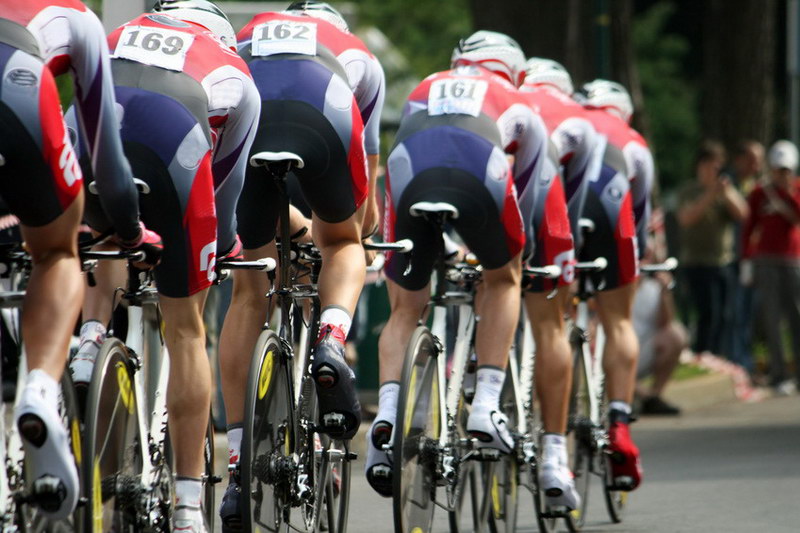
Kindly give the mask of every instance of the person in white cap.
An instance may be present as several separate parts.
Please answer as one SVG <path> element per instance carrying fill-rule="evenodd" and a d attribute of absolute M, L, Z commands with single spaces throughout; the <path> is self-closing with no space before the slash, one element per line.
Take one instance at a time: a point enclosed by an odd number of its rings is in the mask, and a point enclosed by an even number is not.
<path fill-rule="evenodd" d="M 796 175 L 799 157 L 797 146 L 786 140 L 779 140 L 771 148 L 768 155 L 770 177 L 767 182 L 756 187 L 748 197 L 750 215 L 743 228 L 743 258 L 752 261 L 753 282 L 761 307 L 761 313 L 770 356 L 770 383 L 780 395 L 794 393 L 800 380 L 800 185 Z M 788 377 L 785 361 L 781 328 L 784 320 L 791 333 L 793 358 L 795 363 L 794 380 Z"/>

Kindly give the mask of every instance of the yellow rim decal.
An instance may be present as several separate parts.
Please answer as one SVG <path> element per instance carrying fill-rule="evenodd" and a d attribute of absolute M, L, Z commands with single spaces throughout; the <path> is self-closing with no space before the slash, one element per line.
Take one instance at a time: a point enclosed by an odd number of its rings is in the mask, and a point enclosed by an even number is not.
<path fill-rule="evenodd" d="M 440 417 L 439 394 L 438 380 L 435 374 L 432 378 L 431 395 L 432 408 L 431 410 L 432 422 L 431 426 L 433 429 L 433 436 L 438 437 L 440 429 Z"/>
<path fill-rule="evenodd" d="M 416 390 L 417 372 L 418 368 L 415 364 L 412 369 L 411 376 L 410 376 L 408 389 L 406 393 L 405 420 L 404 421 L 404 436 L 407 436 L 411 428 L 411 424 L 413 413 L 413 409 L 416 399 Z"/>
<path fill-rule="evenodd" d="M 423 533 L 423 530 L 421 528 L 417 527 L 416 527 L 412 529 L 411 533 Z"/>
<path fill-rule="evenodd" d="M 265 396 L 270 386 L 272 373 L 274 362 L 274 355 L 271 349 L 265 356 L 261 366 L 258 385 L 258 399 L 262 400 Z"/>
<path fill-rule="evenodd" d="M 124 363 L 120 361 L 115 364 L 117 373 L 117 377 L 120 393 L 119 391 L 120 397 L 125 407 L 126 407 L 130 414 L 134 414 L 134 395 L 127 369 Z"/>
<path fill-rule="evenodd" d="M 101 479 L 99 457 L 96 457 L 94 461 L 92 490 L 93 498 L 93 507 L 92 511 L 93 515 L 93 530 L 100 533 L 103 529 L 103 507 L 102 498 Z"/>
<path fill-rule="evenodd" d="M 71 434 L 73 453 L 77 466 L 78 465 L 79 467 L 82 461 L 82 456 L 80 431 L 80 427 L 79 423 L 77 419 L 73 419 L 71 425 Z"/>
<path fill-rule="evenodd" d="M 502 509 L 501 504 L 499 483 L 497 474 L 493 474 L 492 478 L 491 493 L 495 517 L 500 518 Z"/>

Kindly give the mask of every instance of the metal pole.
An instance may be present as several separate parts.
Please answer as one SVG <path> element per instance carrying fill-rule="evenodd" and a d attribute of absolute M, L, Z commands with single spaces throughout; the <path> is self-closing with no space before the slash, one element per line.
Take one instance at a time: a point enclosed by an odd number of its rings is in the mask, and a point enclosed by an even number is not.
<path fill-rule="evenodd" d="M 102 0 L 102 18 L 103 24 L 107 32 L 109 32 L 131 19 L 150 9 L 155 0 Z"/>
<path fill-rule="evenodd" d="M 790 140 L 797 145 L 800 141 L 800 0 L 789 0 L 787 7 L 787 72 L 788 76 L 790 105 L 789 106 Z"/>

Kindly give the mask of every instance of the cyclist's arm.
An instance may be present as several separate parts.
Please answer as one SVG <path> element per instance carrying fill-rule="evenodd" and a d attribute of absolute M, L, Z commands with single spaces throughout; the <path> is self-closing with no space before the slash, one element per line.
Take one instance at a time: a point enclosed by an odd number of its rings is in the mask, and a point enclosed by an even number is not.
<path fill-rule="evenodd" d="M 260 115 L 261 102 L 259 94 L 252 80 L 236 69 L 230 67 L 231 77 L 218 83 L 240 84 L 242 91 L 241 100 L 226 110 L 218 108 L 210 100 L 209 111 L 214 115 L 227 112 L 227 118 L 220 132 L 213 154 L 212 167 L 215 185 L 215 199 L 217 214 L 218 236 L 217 244 L 218 254 L 224 253 L 234 245 L 236 234 L 236 224 L 235 213 L 237 201 L 243 185 L 245 172 L 249 154 L 256 132 L 257 121 Z"/>
<path fill-rule="evenodd" d="M 655 176 L 654 163 L 651 153 L 647 148 L 637 145 L 637 159 L 634 164 L 635 174 L 631 182 L 631 188 L 634 214 L 635 218 L 640 258 L 642 257 L 646 248 L 646 242 L 648 235 L 647 229 L 649 222 L 651 210 L 651 194 Z"/>
<path fill-rule="evenodd" d="M 120 238 L 125 241 L 135 241 L 140 236 L 138 194 L 132 179 L 131 168 L 124 154 L 119 134 L 120 126 L 115 107 L 115 97 L 107 43 L 103 27 L 93 12 L 87 10 L 82 13 L 76 13 L 71 22 L 72 36 L 70 62 L 75 81 L 75 96 L 78 119 L 85 138 L 101 203 Z"/>

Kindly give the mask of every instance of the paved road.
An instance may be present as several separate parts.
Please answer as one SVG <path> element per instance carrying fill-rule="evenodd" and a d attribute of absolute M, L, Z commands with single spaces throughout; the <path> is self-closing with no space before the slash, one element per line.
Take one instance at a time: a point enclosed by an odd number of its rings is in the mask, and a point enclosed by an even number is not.
<path fill-rule="evenodd" d="M 609 524 L 599 483 L 592 486 L 586 532 L 642 532 L 673 533 L 686 532 L 765 533 L 800 532 L 800 397 L 770 399 L 756 404 L 727 404 L 691 413 L 676 419 L 644 419 L 635 425 L 634 434 L 643 453 L 646 483 L 630 497 L 628 512 L 622 524 Z M 356 473 L 351 498 L 350 533 L 392 531 L 391 502 L 378 497 L 367 485 L 363 477 L 363 464 L 360 460 L 355 466 Z M 531 501 L 522 491 L 519 532 L 537 532 Z M 448 531 L 445 513 L 437 511 L 437 531 Z"/>

